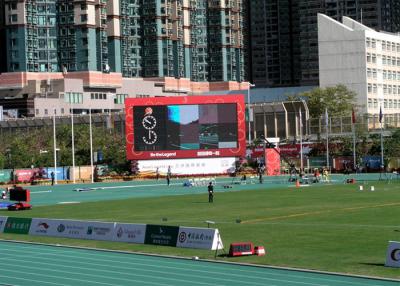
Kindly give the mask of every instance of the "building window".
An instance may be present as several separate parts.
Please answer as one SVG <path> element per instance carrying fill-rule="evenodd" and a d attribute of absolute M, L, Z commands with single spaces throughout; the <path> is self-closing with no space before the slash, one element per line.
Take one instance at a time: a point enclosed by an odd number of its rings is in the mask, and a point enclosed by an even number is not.
<path fill-rule="evenodd" d="M 81 17 L 81 22 L 87 22 L 88 17 L 87 14 L 82 14 Z"/>
<path fill-rule="evenodd" d="M 372 105 L 372 100 L 370 97 L 368 100 L 368 108 L 372 108 L 373 104 Z"/>
<path fill-rule="evenodd" d="M 48 109 L 45 109 L 44 112 L 45 115 L 48 115 Z"/>

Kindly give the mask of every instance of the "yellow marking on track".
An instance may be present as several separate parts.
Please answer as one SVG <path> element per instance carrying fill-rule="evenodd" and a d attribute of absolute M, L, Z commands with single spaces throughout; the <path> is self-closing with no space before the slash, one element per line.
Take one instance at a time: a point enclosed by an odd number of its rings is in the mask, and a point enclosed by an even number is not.
<path fill-rule="evenodd" d="M 250 220 L 246 220 L 241 222 L 243 224 L 249 224 L 264 221 L 271 221 L 275 220 L 291 218 L 305 216 L 334 212 L 341 211 L 347 211 L 358 210 L 362 209 L 375 208 L 391 206 L 396 206 L 400 205 L 400 203 L 390 203 L 386 204 L 374 205 L 367 206 L 353 207 L 349 208 L 345 208 L 333 210 L 316 211 L 312 212 L 301 213 L 282 216 L 271 217 L 267 218 L 262 218 Z"/>

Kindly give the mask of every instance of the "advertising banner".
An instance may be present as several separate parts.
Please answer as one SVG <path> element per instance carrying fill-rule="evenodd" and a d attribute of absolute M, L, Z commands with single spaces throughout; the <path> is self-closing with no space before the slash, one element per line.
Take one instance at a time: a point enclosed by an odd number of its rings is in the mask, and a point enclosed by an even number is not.
<path fill-rule="evenodd" d="M 392 267 L 400 268 L 400 242 L 394 241 L 389 241 L 389 245 L 387 250 L 386 261 L 385 266 Z"/>
<path fill-rule="evenodd" d="M 58 237 L 75 238 L 79 239 L 102 240 L 107 240 L 111 241 L 113 238 L 114 227 L 114 223 L 100 222 L 75 221 L 71 220 L 64 220 L 46 219 L 34 218 L 29 232 L 30 235 L 53 236 Z"/>
<path fill-rule="evenodd" d="M 32 220 L 31 218 L 22 218 L 12 217 L 8 217 L 7 220 L 6 224 L 4 228 L 4 233 L 26 234 L 28 235 Z"/>
<path fill-rule="evenodd" d="M 0 170 L 0 182 L 10 182 L 12 179 L 12 170 Z"/>
<path fill-rule="evenodd" d="M 197 159 L 186 159 L 164 160 L 142 160 L 138 161 L 138 167 L 140 172 L 151 172 L 155 173 L 157 167 L 161 175 L 166 175 L 169 165 L 171 169 L 172 175 L 184 175 L 207 174 L 225 174 L 230 173 L 234 170 L 235 166 L 235 158 L 225 157 L 227 158 L 219 158 Z"/>
<path fill-rule="evenodd" d="M 280 175 L 280 166 L 281 168 L 280 159 L 280 153 L 279 148 L 267 148 L 265 151 L 265 156 L 266 160 L 265 165 L 266 163 L 266 167 L 265 169 L 266 175 L 271 176 Z"/>
<path fill-rule="evenodd" d="M 15 176 L 17 181 L 20 182 L 30 182 L 34 175 L 39 169 L 35 168 L 33 169 L 21 169 L 15 170 Z"/>
<path fill-rule="evenodd" d="M 175 247 L 177 243 L 177 239 L 179 230 L 178 226 L 153 225 L 147 225 L 145 237 L 145 244 L 163 245 L 167 246 L 171 246 Z"/>
<path fill-rule="evenodd" d="M 362 159 L 362 160 L 367 171 L 368 172 L 371 170 L 379 170 L 381 165 L 381 157 L 379 156 L 364 156 Z"/>
<path fill-rule="evenodd" d="M 7 221 L 7 217 L 1 216 L 0 217 L 0 233 L 3 233 L 4 229 L 5 226 Z"/>
<path fill-rule="evenodd" d="M 114 231 L 113 241 L 119 242 L 123 242 L 136 243 L 143 244 L 145 240 L 146 228 L 146 224 L 134 224 L 120 223 L 116 223 Z"/>
<path fill-rule="evenodd" d="M 215 250 L 212 245 L 218 245 L 214 241 L 215 237 L 216 239 L 215 233 L 219 231 L 217 229 L 203 228 L 181 227 L 180 226 L 179 231 L 176 247 L 187 248 L 204 249 Z M 223 247 L 219 247 L 220 250 Z"/>

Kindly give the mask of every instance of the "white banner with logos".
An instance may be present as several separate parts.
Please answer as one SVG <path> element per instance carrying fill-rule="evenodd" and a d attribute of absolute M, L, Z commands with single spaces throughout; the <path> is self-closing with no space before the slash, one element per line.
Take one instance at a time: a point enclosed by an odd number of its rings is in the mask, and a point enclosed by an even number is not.
<path fill-rule="evenodd" d="M 168 168 L 170 166 L 172 175 L 185 175 L 208 174 L 224 174 L 231 173 L 235 168 L 235 163 L 236 159 L 233 157 L 223 157 L 219 158 L 196 158 L 192 159 L 154 160 L 138 160 L 138 167 L 140 172 L 156 172 L 157 168 L 158 168 L 160 174 L 164 175 L 167 174 Z"/>
<path fill-rule="evenodd" d="M 4 232 L 4 228 L 6 224 L 7 220 L 8 217 L 0 216 L 0 233 L 3 233 Z"/>
<path fill-rule="evenodd" d="M 218 245 L 218 249 L 223 249 L 223 244 L 221 239 L 219 233 L 218 229 L 202 228 L 184 227 L 180 227 L 176 246 L 183 248 L 190 248 L 203 249 L 216 250 Z"/>
<path fill-rule="evenodd" d="M 387 250 L 386 261 L 385 266 L 392 267 L 400 268 L 400 242 L 394 241 L 389 241 L 389 245 Z"/>
<path fill-rule="evenodd" d="M 102 222 L 79 221 L 67 220 L 43 219 L 37 218 L 33 218 L 29 232 L 30 235 L 52 236 L 59 237 L 74 238 L 81 239 L 102 240 L 106 240 L 110 241 L 113 239 L 114 227 L 114 223 Z"/>
<path fill-rule="evenodd" d="M 114 235 L 112 240 L 118 242 L 124 242 L 135 243 L 144 244 L 146 231 L 146 224 L 136 224 L 120 223 L 116 223 L 115 226 Z"/>

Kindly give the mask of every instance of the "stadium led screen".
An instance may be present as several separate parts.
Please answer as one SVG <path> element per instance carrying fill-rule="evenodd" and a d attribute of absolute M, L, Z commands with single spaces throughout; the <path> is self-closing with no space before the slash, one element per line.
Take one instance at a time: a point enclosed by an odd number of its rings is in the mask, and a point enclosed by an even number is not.
<path fill-rule="evenodd" d="M 130 99 L 126 100 L 127 158 L 131 160 L 144 159 L 215 157 L 235 157 L 244 156 L 245 144 L 244 99 L 242 95 L 228 96 L 202 96 Z"/>

